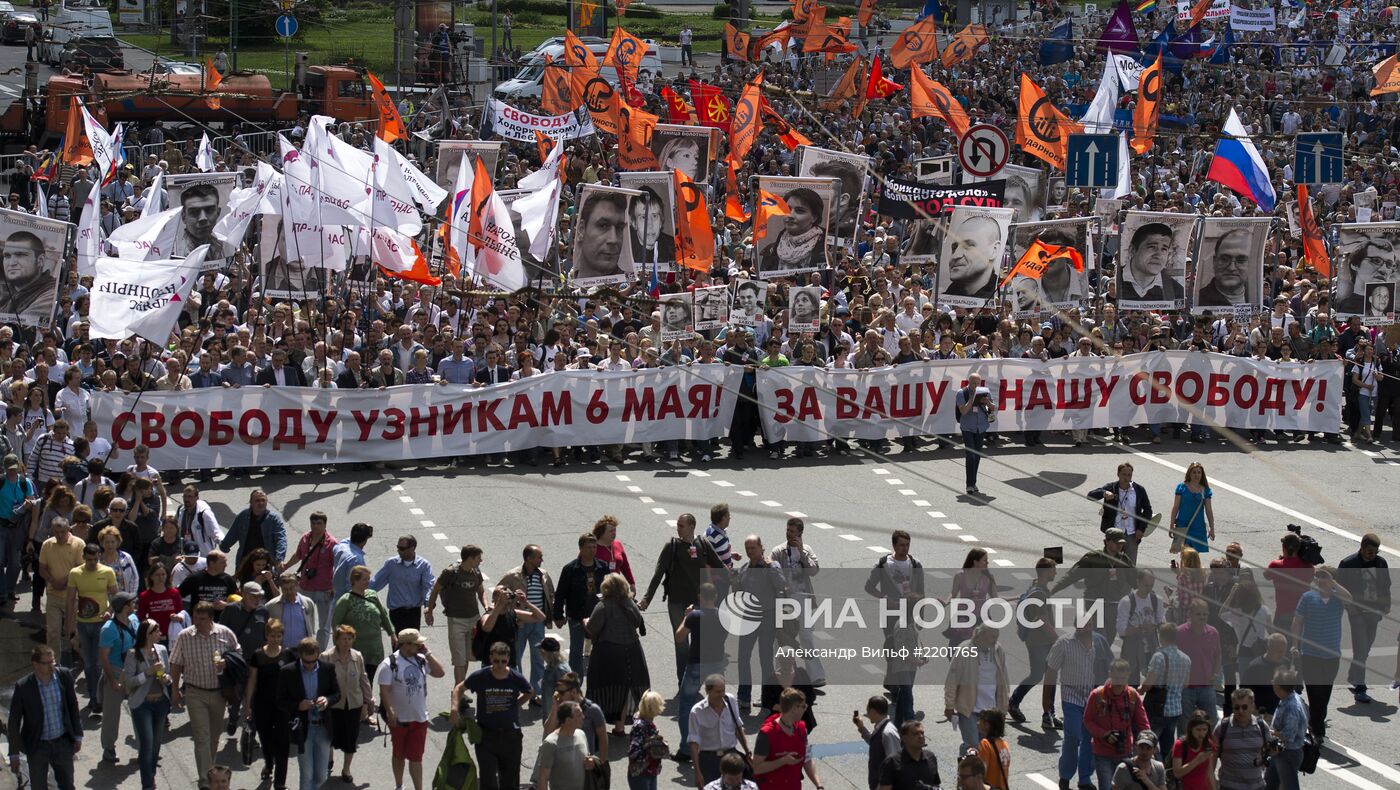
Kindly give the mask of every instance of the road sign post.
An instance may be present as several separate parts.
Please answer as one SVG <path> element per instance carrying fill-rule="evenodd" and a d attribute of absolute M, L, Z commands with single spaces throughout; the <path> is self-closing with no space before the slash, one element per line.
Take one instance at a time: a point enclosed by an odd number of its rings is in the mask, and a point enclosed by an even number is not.
<path fill-rule="evenodd" d="M 959 141 L 958 152 L 959 162 L 965 172 L 975 177 L 988 178 L 999 172 L 1008 162 L 1011 150 L 1010 142 L 1007 136 L 1000 128 L 987 124 L 980 124 L 970 127 Z"/>
<path fill-rule="evenodd" d="M 283 39 L 284 47 L 284 71 L 287 75 L 288 83 L 288 89 L 292 90 L 294 82 L 290 65 L 290 45 L 291 39 L 297 32 L 299 25 L 296 19 L 285 12 L 276 19 L 274 25 L 276 34 Z M 284 12 L 290 8 L 292 3 L 288 0 L 282 4 Z"/>
<path fill-rule="evenodd" d="M 1117 133 L 1103 134 L 1072 134 L 1067 137 L 1066 187 L 1104 188 L 1116 185 L 1119 166 L 1120 145 Z"/>
<path fill-rule="evenodd" d="M 1344 138 L 1340 132 L 1299 133 L 1295 141 L 1294 182 L 1301 184 L 1316 184 L 1339 183 L 1343 181 L 1344 169 Z"/>

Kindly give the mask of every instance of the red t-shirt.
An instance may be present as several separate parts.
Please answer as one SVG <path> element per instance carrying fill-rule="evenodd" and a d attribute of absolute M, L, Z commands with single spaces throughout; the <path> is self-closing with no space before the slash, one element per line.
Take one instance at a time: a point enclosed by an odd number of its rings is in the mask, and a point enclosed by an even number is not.
<path fill-rule="evenodd" d="M 1269 571 L 1282 570 L 1283 573 L 1266 572 L 1266 577 L 1272 581 L 1274 588 L 1277 613 L 1290 613 L 1294 611 L 1302 594 L 1309 588 L 1313 578 L 1313 567 L 1298 557 L 1294 556 L 1278 558 L 1269 562 L 1268 567 Z"/>
<path fill-rule="evenodd" d="M 138 617 L 142 620 L 151 619 L 159 625 L 162 634 L 167 634 L 170 621 L 173 615 L 183 610 L 183 603 L 178 590 L 169 587 L 162 593 L 156 593 L 149 589 L 142 591 L 139 596 L 138 603 Z"/>
<path fill-rule="evenodd" d="M 764 742 L 755 750 L 766 759 L 776 759 L 786 753 L 792 753 L 801 758 L 797 763 L 781 767 L 755 777 L 761 790 L 801 790 L 802 785 L 803 767 L 808 753 L 808 739 L 806 722 L 797 720 L 791 733 L 786 732 L 780 723 L 780 715 L 774 713 L 760 729 L 759 736 Z M 766 744 L 766 753 L 761 749 Z"/>
<path fill-rule="evenodd" d="M 300 583 L 302 591 L 311 592 L 326 592 L 333 589 L 333 554 L 336 541 L 327 530 L 322 536 L 322 544 L 318 547 L 312 543 L 313 533 L 309 532 L 301 537 L 298 543 L 297 553 L 302 557 L 307 558 L 300 566 Z M 307 571 L 312 569 L 316 572 L 308 579 Z"/>
<path fill-rule="evenodd" d="M 1209 790 L 1210 761 L 1202 761 L 1192 771 L 1180 779 L 1181 790 Z M 1189 749 L 1183 739 L 1178 739 L 1172 748 L 1172 755 L 1180 760 L 1182 765 L 1190 762 L 1200 753 L 1200 749 Z M 1171 771 L 1170 764 L 1166 770 Z"/>

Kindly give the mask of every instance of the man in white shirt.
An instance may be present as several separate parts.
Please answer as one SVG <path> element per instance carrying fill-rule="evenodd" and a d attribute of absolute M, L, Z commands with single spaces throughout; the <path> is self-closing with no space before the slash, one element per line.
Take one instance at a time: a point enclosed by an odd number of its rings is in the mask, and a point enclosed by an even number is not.
<path fill-rule="evenodd" d="M 1155 575 L 1150 569 L 1138 570 L 1136 587 L 1118 602 L 1116 614 L 1117 631 L 1123 640 L 1121 656 L 1129 662 L 1131 683 L 1137 684 L 1151 657 L 1158 647 L 1158 627 L 1165 622 L 1165 604 L 1154 591 Z"/>
<path fill-rule="evenodd" d="M 422 790 L 422 761 L 428 726 L 427 693 L 428 679 L 445 677 L 445 671 L 438 659 L 429 652 L 425 639 L 417 629 L 405 628 L 397 634 L 398 650 L 383 660 L 377 669 L 375 682 L 379 689 L 386 720 L 393 737 L 392 767 L 396 788 L 402 788 L 405 762 L 416 790 Z"/>
<path fill-rule="evenodd" d="M 697 787 L 703 787 L 720 778 L 720 759 L 726 752 L 742 747 L 742 752 L 749 753 L 747 740 L 738 711 L 738 701 L 727 693 L 723 675 L 716 673 L 705 678 L 703 686 L 705 697 L 688 711 L 688 726 L 687 743 Z"/>
<path fill-rule="evenodd" d="M 912 296 L 906 296 L 902 301 L 902 310 L 895 318 L 896 327 L 905 334 L 909 334 L 918 331 L 923 322 L 923 318 L 916 309 L 916 299 Z"/>
<path fill-rule="evenodd" d="M 90 394 L 81 387 L 82 372 L 74 367 L 66 370 L 63 375 L 65 385 L 56 395 L 54 405 L 54 415 L 56 419 L 67 419 L 71 425 L 85 424 L 89 415 Z"/>

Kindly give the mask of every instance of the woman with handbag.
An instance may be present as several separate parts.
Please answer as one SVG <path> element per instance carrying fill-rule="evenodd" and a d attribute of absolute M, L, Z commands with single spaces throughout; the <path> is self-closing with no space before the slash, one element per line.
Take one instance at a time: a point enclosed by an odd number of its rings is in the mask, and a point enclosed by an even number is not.
<path fill-rule="evenodd" d="M 285 628 L 280 620 L 273 618 L 268 621 L 265 630 L 265 645 L 257 650 L 248 660 L 248 677 L 243 706 L 243 719 L 251 721 L 262 747 L 264 762 L 261 778 L 264 782 L 271 780 L 276 790 L 285 790 L 291 737 L 287 717 L 278 707 L 278 677 L 282 667 L 296 660 L 295 656 L 281 646 Z"/>
<path fill-rule="evenodd" d="M 1246 678 L 1246 667 L 1265 653 L 1273 616 L 1269 607 L 1264 604 L 1261 592 L 1252 578 L 1242 576 L 1229 595 L 1221 608 L 1220 617 L 1238 636 L 1236 653 L 1237 677 Z"/>
<path fill-rule="evenodd" d="M 155 790 L 155 774 L 171 705 L 170 694 L 171 679 L 167 671 L 169 660 L 167 649 L 160 642 L 163 637 L 163 629 L 156 621 L 147 619 L 141 622 L 137 632 L 135 645 L 127 652 L 122 667 L 122 687 L 126 690 L 133 728 L 138 748 L 138 761 L 142 790 Z M 118 715 L 115 710 L 110 715 Z"/>
<path fill-rule="evenodd" d="M 1215 540 L 1215 522 L 1211 500 L 1213 495 L 1201 463 L 1192 462 L 1187 468 L 1184 481 L 1177 486 L 1170 519 L 1173 532 L 1173 550 L 1178 549 L 1180 544 L 1194 549 L 1200 553 L 1208 553 L 1208 540 Z"/>
<path fill-rule="evenodd" d="M 612 735 L 625 736 L 624 724 L 628 711 L 651 686 L 646 658 L 640 640 L 645 627 L 642 614 L 630 596 L 631 587 L 621 573 L 609 573 L 601 584 L 601 600 L 583 624 L 594 646 L 589 664 L 587 677 L 588 697 L 602 708 L 608 720 L 614 724 Z"/>
<path fill-rule="evenodd" d="M 670 755 L 669 748 L 655 724 L 655 719 L 664 709 L 664 700 L 657 692 L 649 690 L 643 694 L 639 703 L 630 738 L 628 753 L 628 780 L 629 790 L 656 790 L 658 777 L 663 761 Z"/>
<path fill-rule="evenodd" d="M 356 636 L 355 629 L 349 625 L 340 625 L 335 629 L 332 647 L 322 654 L 322 660 L 334 667 L 341 696 L 329 709 L 329 719 L 332 755 L 331 767 L 334 763 L 334 750 L 344 754 L 340 778 L 349 785 L 354 783 L 350 772 L 362 722 L 368 720 L 372 707 L 372 687 L 362 654 L 353 648 Z"/>

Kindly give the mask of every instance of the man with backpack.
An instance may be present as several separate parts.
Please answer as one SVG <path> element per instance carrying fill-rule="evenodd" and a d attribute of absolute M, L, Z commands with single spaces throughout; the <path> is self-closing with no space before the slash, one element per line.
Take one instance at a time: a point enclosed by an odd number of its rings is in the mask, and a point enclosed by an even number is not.
<path fill-rule="evenodd" d="M 1050 649 L 1059 635 L 1044 604 L 1049 595 L 1049 587 L 1055 580 L 1057 563 L 1049 557 L 1043 557 L 1036 561 L 1036 578 L 1017 601 L 1017 610 L 1023 612 L 1017 623 L 1017 638 L 1026 645 L 1029 667 L 1027 675 L 1014 690 L 1009 700 L 1008 714 L 1016 723 L 1025 723 L 1026 717 L 1019 707 L 1022 700 L 1043 678 Z M 1053 695 L 1042 713 L 1042 729 L 1048 731 L 1057 729 L 1063 724 L 1054 717 Z M 1039 621 L 1038 627 L 1027 625 Z"/>
<path fill-rule="evenodd" d="M 657 560 L 654 574 L 638 605 L 639 610 L 646 611 L 658 588 L 662 588 L 671 624 L 670 633 L 674 634 L 684 620 L 687 610 L 698 603 L 698 590 L 703 581 L 714 583 L 720 580 L 716 573 L 725 566 L 709 541 L 695 536 L 697 522 L 693 514 L 683 513 L 676 520 L 676 537 L 669 540 Z M 676 641 L 674 651 L 678 683 L 685 673 L 688 648 L 683 641 Z"/>
<path fill-rule="evenodd" d="M 445 676 L 445 671 L 438 659 L 429 652 L 426 642 L 418 630 L 406 627 L 397 634 L 398 650 L 388 656 L 378 667 L 375 681 L 380 690 L 385 720 L 390 730 L 392 742 L 392 767 L 396 788 L 402 788 L 406 762 L 415 790 L 422 790 L 422 762 L 428 728 L 427 685 L 429 677 L 440 678 Z"/>
<path fill-rule="evenodd" d="M 1166 621 L 1165 606 L 1154 591 L 1155 575 L 1150 569 L 1137 570 L 1137 586 L 1117 603 L 1117 629 L 1122 638 L 1121 656 L 1130 663 L 1130 680 L 1135 684 L 1139 681 L 1148 661 L 1158 646 L 1157 632 L 1160 625 Z"/>
<path fill-rule="evenodd" d="M 1108 681 L 1091 692 L 1084 707 L 1084 731 L 1090 737 L 1098 788 L 1107 788 L 1111 784 L 1116 766 L 1132 757 L 1132 746 L 1138 733 L 1151 729 L 1142 699 L 1129 683 L 1130 663 L 1120 657 L 1110 663 Z"/>
<path fill-rule="evenodd" d="M 858 714 L 854 715 L 852 721 L 858 729 L 861 737 L 869 746 L 868 759 L 868 782 L 870 790 L 878 790 L 880 773 L 884 760 L 902 750 L 902 746 L 898 728 L 889 716 L 889 701 L 884 695 L 876 695 L 868 699 L 865 716 L 870 722 L 871 726 L 867 727 Z"/>
<path fill-rule="evenodd" d="M 1218 790 L 1259 790 L 1265 786 L 1266 749 L 1269 737 L 1268 725 L 1260 718 L 1254 715 L 1254 693 L 1248 688 L 1237 688 L 1231 696 L 1231 716 L 1223 719 L 1213 730 L 1218 756 Z"/>

